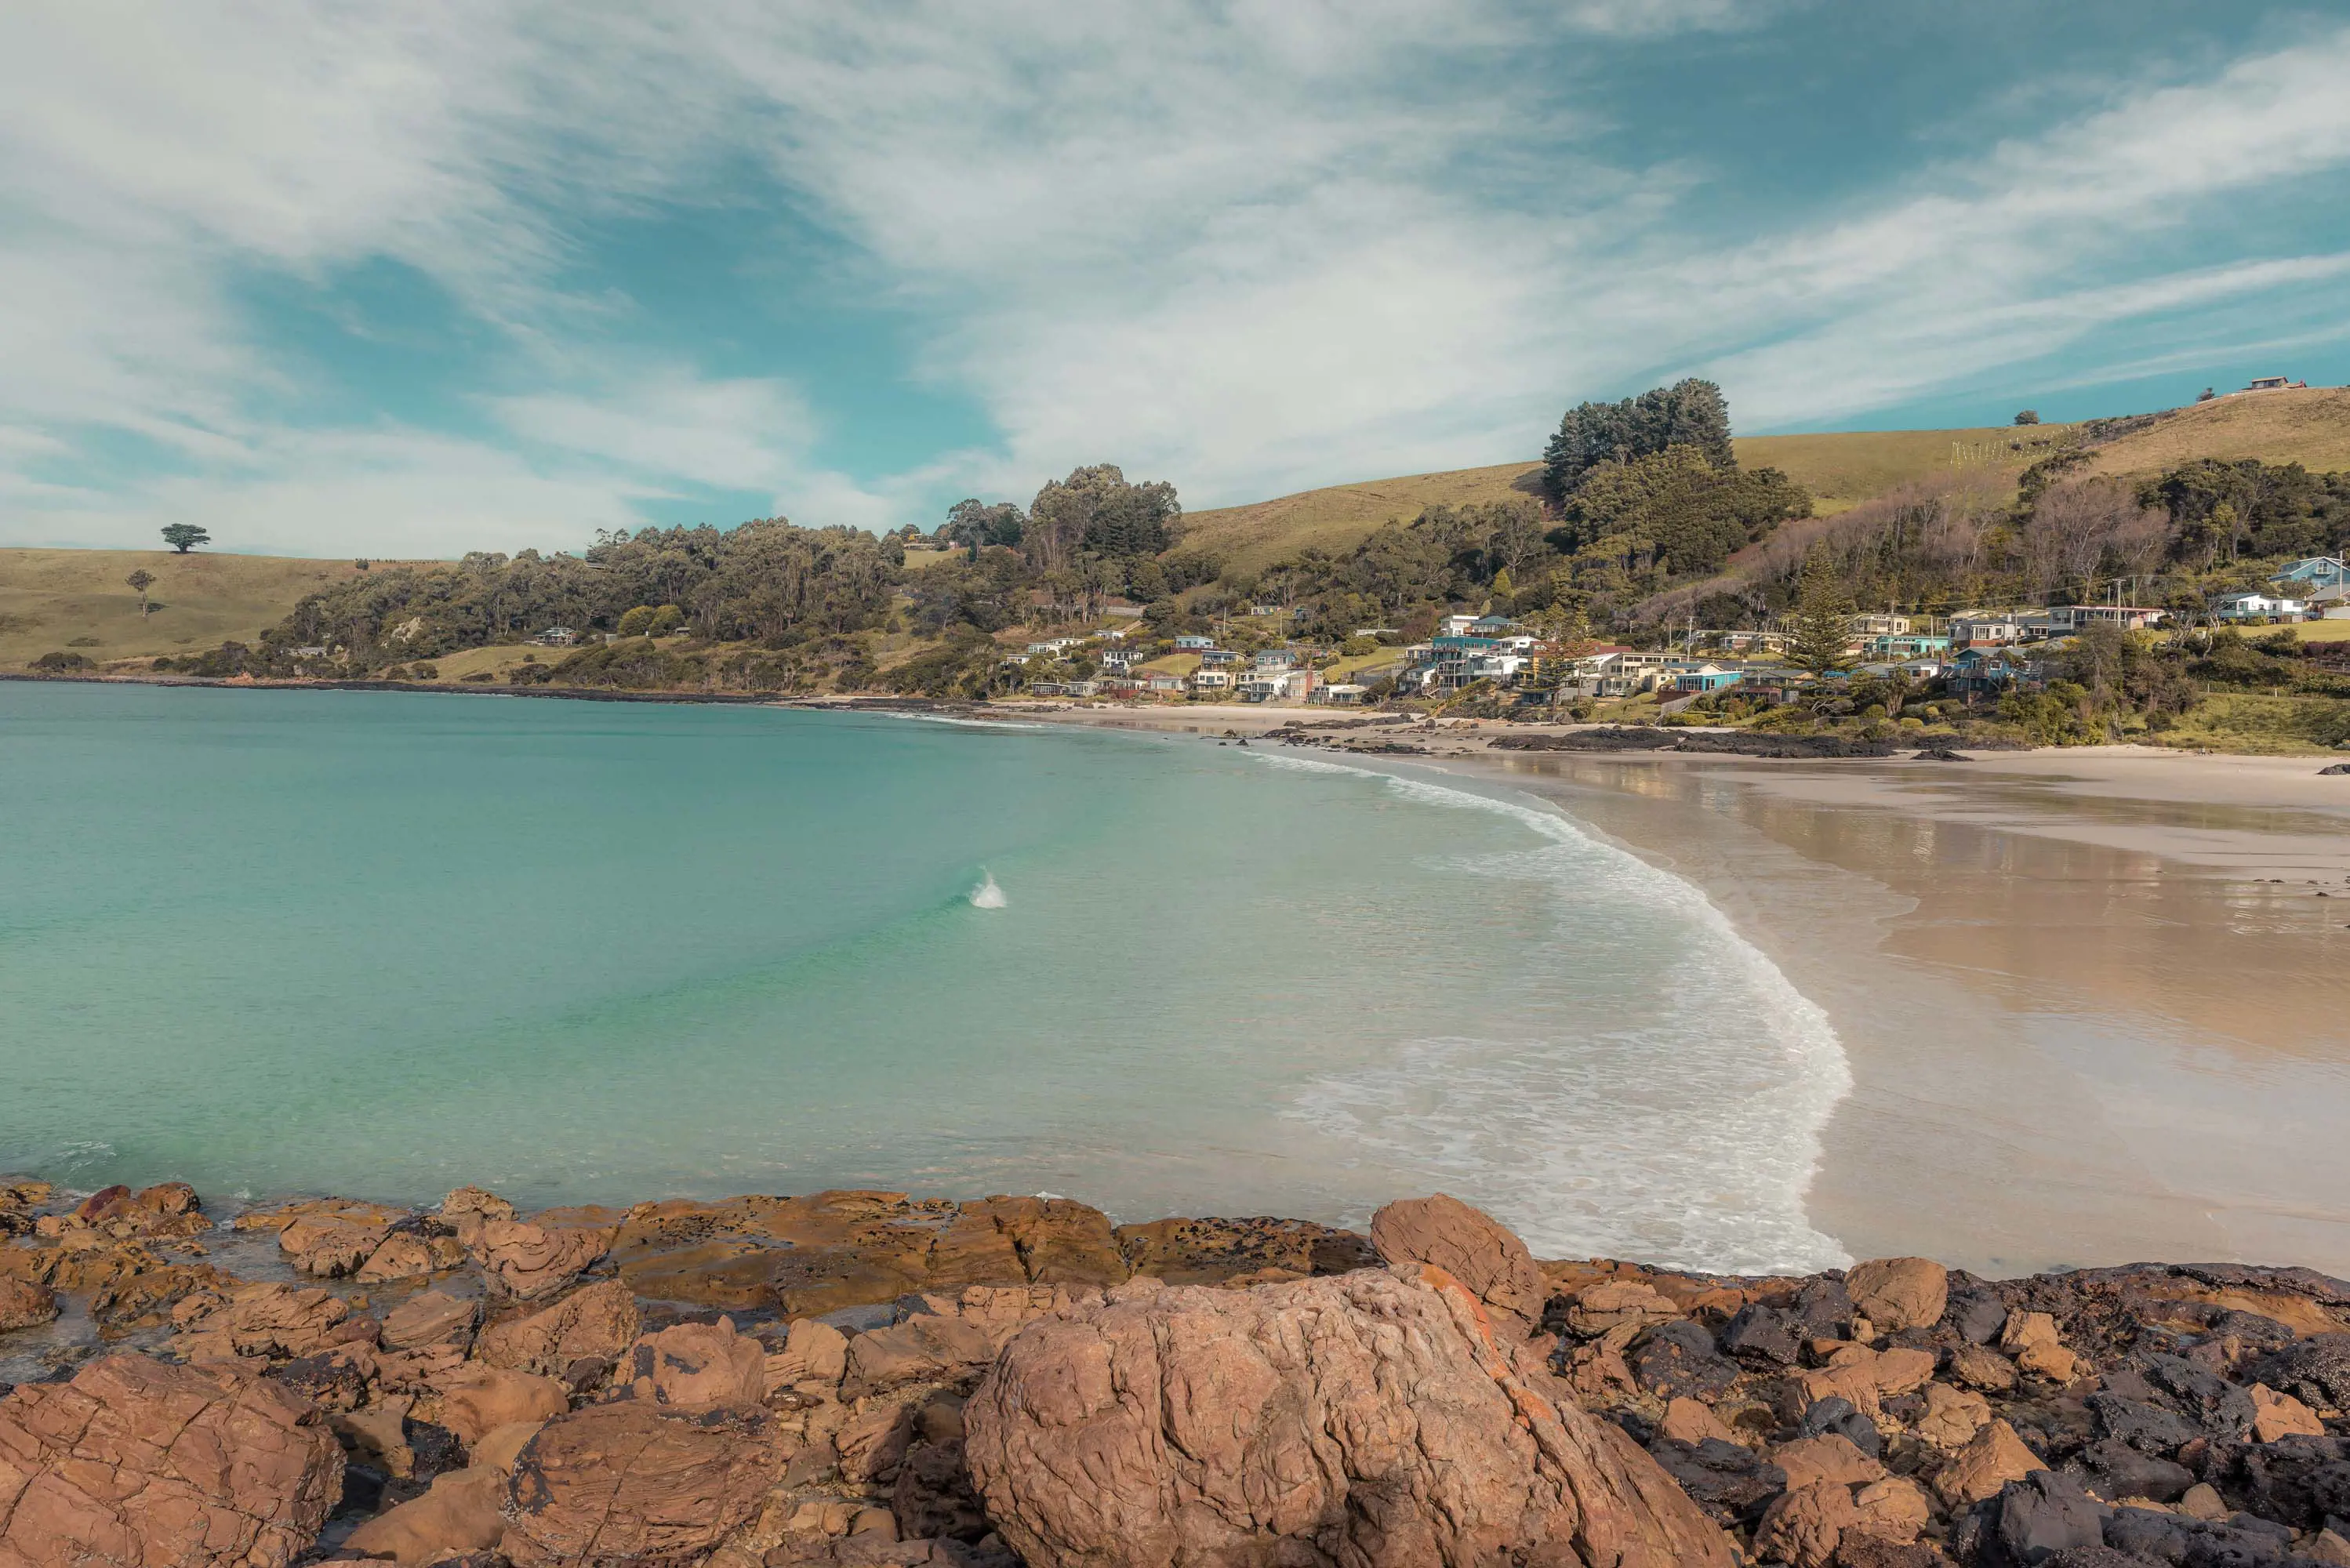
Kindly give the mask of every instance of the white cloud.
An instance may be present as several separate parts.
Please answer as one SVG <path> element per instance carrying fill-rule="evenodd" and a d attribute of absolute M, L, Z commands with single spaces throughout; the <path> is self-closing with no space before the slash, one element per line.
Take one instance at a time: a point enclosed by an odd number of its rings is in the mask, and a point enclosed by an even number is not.
<path fill-rule="evenodd" d="M 0 428 L 8 528 L 143 535 L 164 507 L 288 545 L 403 554 L 422 542 L 573 544 L 650 501 L 710 487 L 765 493 L 801 522 L 924 523 L 966 490 L 1023 496 L 1047 474 L 1103 458 L 1178 481 L 1196 506 L 1336 481 L 1529 454 L 1564 402 L 1648 373 L 1711 369 L 1748 425 L 1855 414 L 2039 360 L 2096 328 L 2221 303 L 2339 291 L 2339 258 L 2225 240 L 2243 202 L 2350 164 L 2350 30 L 2317 31 L 2195 81 L 2111 89 L 2067 122 L 1911 177 L 1825 222 L 1701 245 L 1705 170 L 1617 167 L 1589 152 L 1596 117 L 1555 77 L 1506 67 L 1566 29 L 1600 49 L 1679 32 L 1752 27 L 1794 6 L 1767 0 L 1151 0 L 1118 6 L 916 0 L 889 9 L 747 0 L 650 13 L 528 3 L 130 7 L 84 1 L 16 5 L 0 16 Z M 827 466 L 821 395 L 789 374 L 707 375 L 683 342 L 651 367 L 607 334 L 636 307 L 588 286 L 594 219 L 745 194 L 727 178 L 750 161 L 860 250 L 843 289 L 935 323 L 921 373 L 984 404 L 1002 440 L 877 477 Z M 496 383 L 467 389 L 484 425 L 471 436 L 300 425 L 310 370 L 264 348 L 235 292 L 257 266 L 318 281 L 382 258 L 411 266 L 504 336 Z M 89 436 L 109 429 L 157 444 L 170 479 L 100 475 Z"/>

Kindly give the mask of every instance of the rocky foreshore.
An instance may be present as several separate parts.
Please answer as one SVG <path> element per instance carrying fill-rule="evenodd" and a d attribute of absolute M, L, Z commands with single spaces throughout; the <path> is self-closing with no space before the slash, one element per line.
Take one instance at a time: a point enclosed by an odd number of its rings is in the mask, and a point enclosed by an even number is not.
<path fill-rule="evenodd" d="M 183 1183 L 70 1199 L 22 1180 L 0 1183 L 0 1366 L 28 1367 L 0 1396 L 0 1568 L 220 1568 L 378 1559 L 410 1564 L 995 1565 L 1542 1565 L 1623 1568 L 1769 1562 L 1811 1568 L 2350 1564 L 2350 1285 L 2304 1270 L 2146 1265 L 1989 1282 L 1911 1257 L 1796 1278 L 1719 1278 L 1601 1261 L 1540 1262 L 1492 1220 L 1446 1197 L 1390 1203 L 1367 1235 L 1271 1218 L 1122 1225 L 1067 1199 L 922 1200 L 868 1191 L 521 1212 L 490 1192 L 463 1188 L 429 1211 L 333 1198 L 259 1207 L 217 1223 Z"/>

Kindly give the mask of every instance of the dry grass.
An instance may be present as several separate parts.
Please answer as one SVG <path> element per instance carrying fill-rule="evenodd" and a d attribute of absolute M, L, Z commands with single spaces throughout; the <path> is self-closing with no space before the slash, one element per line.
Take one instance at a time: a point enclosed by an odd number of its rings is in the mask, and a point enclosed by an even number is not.
<path fill-rule="evenodd" d="M 2194 458 L 2254 459 L 2272 463 L 2297 462 L 2317 472 L 2350 470 L 2350 389 L 2312 389 L 2233 395 L 2185 408 L 2149 428 L 2097 450 L 2094 472 L 2118 474 L 2153 473 Z"/>
<path fill-rule="evenodd" d="M 351 562 L 204 553 L 53 549 L 0 549 L 0 668 L 19 669 L 41 654 L 63 649 L 98 661 L 195 651 L 232 639 L 250 642 L 286 616 L 304 595 L 359 574 Z M 151 602 L 164 607 L 141 618 L 138 595 L 124 581 L 135 569 L 144 569 L 157 579 L 149 591 Z"/>
<path fill-rule="evenodd" d="M 1310 545 L 1345 550 L 1389 520 L 1408 522 L 1426 507 L 1491 503 L 1530 494 L 1538 465 L 1522 462 L 1337 485 L 1250 504 L 1191 514 L 1186 520 L 1185 545 L 1209 551 L 1243 568 L 1263 567 Z M 2013 476 L 2042 453 L 2031 443 L 2049 441 L 2066 427 L 2042 427 L 1832 433 L 1740 438 L 1735 444 L 1742 465 L 1779 467 L 1813 494 L 1821 514 L 1837 513 L 1910 481 L 1954 469 L 1961 456 L 1969 469 Z"/>

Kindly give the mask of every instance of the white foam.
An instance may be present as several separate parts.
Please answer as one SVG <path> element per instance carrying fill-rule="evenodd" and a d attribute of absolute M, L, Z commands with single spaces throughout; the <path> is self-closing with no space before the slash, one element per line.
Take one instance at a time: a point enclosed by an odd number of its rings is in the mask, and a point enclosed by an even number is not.
<path fill-rule="evenodd" d="M 983 880 L 969 892 L 968 900 L 972 907 L 984 909 L 1000 909 L 1008 907 L 1008 898 L 989 872 L 983 871 Z"/>
<path fill-rule="evenodd" d="M 1804 1201 L 1821 1154 L 1821 1131 L 1853 1082 L 1843 1050 L 1827 1018 L 1695 887 L 1545 810 L 1396 774 L 1272 753 L 1261 760 L 1284 770 L 1377 777 L 1399 796 L 1423 805 L 1497 814 L 1522 823 L 1546 841 L 1541 847 L 1462 861 L 1452 869 L 1549 886 L 1561 899 L 1662 912 L 1685 933 L 1669 950 L 1646 954 L 1659 992 L 1626 1028 L 1594 1027 L 1573 1042 L 1460 1037 L 1413 1041 L 1394 1062 L 1320 1079 L 1302 1090 L 1291 1114 L 1385 1160 L 1424 1169 L 1492 1210 L 1547 1255 L 1611 1255 L 1729 1272 L 1816 1269 L 1850 1261 L 1841 1246 L 1809 1224 Z M 1641 972 L 1619 948 L 1556 951 L 1558 962 L 1609 965 L 1611 981 Z"/>

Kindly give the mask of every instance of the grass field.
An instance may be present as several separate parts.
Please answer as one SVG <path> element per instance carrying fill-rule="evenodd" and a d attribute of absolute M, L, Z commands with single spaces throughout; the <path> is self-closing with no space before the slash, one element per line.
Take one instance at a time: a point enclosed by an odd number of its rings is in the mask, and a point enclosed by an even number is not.
<path fill-rule="evenodd" d="M 2350 641 L 2350 619 L 2328 619 L 2298 623 L 2293 628 L 2297 637 L 2305 641 L 2324 642 Z"/>
<path fill-rule="evenodd" d="M 187 652 L 216 646 L 224 639 L 250 641 L 282 618 L 304 595 L 358 574 L 352 562 L 203 553 L 52 549 L 0 549 L 0 669 L 18 669 L 52 649 L 78 652 L 95 661 Z M 157 578 L 148 592 L 153 613 L 140 617 L 139 596 L 124 580 L 140 568 Z"/>
<path fill-rule="evenodd" d="M 1309 545 L 1343 550 L 1391 519 L 1407 522 L 1429 505 L 1488 504 L 1530 493 L 1538 465 L 1520 462 L 1338 485 L 1241 506 L 1193 513 L 1185 519 L 1185 545 L 1218 554 L 1231 565 L 1260 568 Z M 1950 471 L 1960 462 L 1979 471 L 2013 476 L 2043 452 L 2033 443 L 2049 443 L 2067 427 L 2053 426 L 1828 433 L 1740 438 L 1734 442 L 1742 465 L 1779 467 L 1812 493 L 1820 513 L 1834 514 L 1910 481 Z"/>
<path fill-rule="evenodd" d="M 2241 394 L 2184 408 L 2150 428 L 2097 449 L 2095 472 L 2117 474 L 2155 472 L 2195 458 L 2254 459 L 2272 463 L 2296 462 L 2315 472 L 2350 470 L 2350 389 L 2311 389 Z"/>

